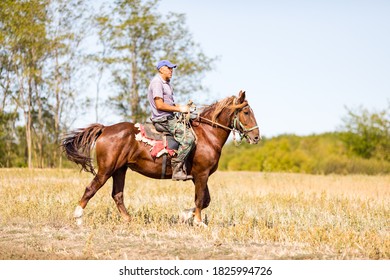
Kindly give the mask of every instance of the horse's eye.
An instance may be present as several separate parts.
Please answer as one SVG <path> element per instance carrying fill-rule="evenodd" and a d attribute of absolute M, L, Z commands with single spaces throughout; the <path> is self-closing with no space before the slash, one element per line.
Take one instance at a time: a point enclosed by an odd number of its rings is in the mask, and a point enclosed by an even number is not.
<path fill-rule="evenodd" d="M 244 111 L 245 116 L 246 115 L 249 115 L 249 111 Z"/>

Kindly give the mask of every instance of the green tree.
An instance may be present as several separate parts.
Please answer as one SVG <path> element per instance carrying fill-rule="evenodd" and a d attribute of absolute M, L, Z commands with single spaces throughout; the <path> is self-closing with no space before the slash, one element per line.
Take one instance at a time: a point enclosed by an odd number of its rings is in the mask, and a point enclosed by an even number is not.
<path fill-rule="evenodd" d="M 13 149 L 15 144 L 15 124 L 17 120 L 18 116 L 15 105 L 13 107 L 11 87 L 12 83 L 10 71 L 11 66 L 9 54 L 2 48 L 0 48 L 0 167 L 10 167 L 12 164 L 12 160 L 15 154 Z M 3 33 L 0 33 L 0 46 L 3 45 L 5 37 Z"/>
<path fill-rule="evenodd" d="M 383 159 L 375 157 L 367 159 L 353 153 L 349 152 L 346 146 L 342 140 L 344 133 L 325 133 L 318 135 L 303 136 L 289 135 L 282 135 L 265 140 L 258 145 L 251 145 L 243 143 L 238 150 L 232 143 L 228 143 L 223 149 L 220 164 L 221 170 L 242 170 L 272 172 L 293 172 L 317 174 L 390 174 L 390 162 Z"/>
<path fill-rule="evenodd" d="M 175 91 L 180 92 L 182 96 L 202 89 L 200 81 L 204 72 L 211 70 L 213 59 L 206 56 L 192 39 L 191 35 L 185 25 L 185 16 L 181 14 L 172 14 L 166 17 L 157 12 L 158 0 L 120 0 L 110 8 L 106 8 L 107 14 L 96 18 L 101 34 L 100 38 L 108 48 L 104 59 L 109 67 L 117 93 L 110 98 L 110 103 L 124 119 L 135 121 L 142 121 L 146 119 L 149 112 L 147 96 L 147 87 L 152 75 L 156 73 L 155 66 L 156 61 L 166 57 L 180 65 L 175 73 L 176 79 L 181 81 L 175 87 Z"/>
<path fill-rule="evenodd" d="M 32 113 L 34 105 L 33 100 L 34 96 L 39 97 L 39 92 L 42 87 L 42 77 L 41 75 L 47 46 L 45 25 L 46 19 L 46 7 L 49 0 L 33 0 L 27 1 L 9 0 L 5 0 L 0 3 L 0 27 L 2 35 L 0 39 L 2 51 L 9 59 L 9 64 L 8 72 L 11 76 L 12 83 L 8 91 L 19 109 L 23 111 L 25 122 L 26 139 L 28 154 L 28 166 L 32 168 Z"/>
<path fill-rule="evenodd" d="M 14 150 L 16 144 L 15 141 L 15 125 L 17 118 L 17 113 L 8 113 L 4 111 L 0 110 L 0 167 L 11 167 L 13 159 L 17 156 Z"/>
<path fill-rule="evenodd" d="M 5 0 L 0 2 L 0 103 L 0 111 L 4 119 L 4 125 L 10 123 L 9 116 L 16 116 L 20 113 L 25 117 L 20 119 L 24 121 L 25 137 L 20 137 L 20 134 L 11 133 L 7 138 L 12 134 L 14 138 L 25 139 L 27 150 L 27 164 L 30 168 L 34 165 L 40 167 L 61 165 L 61 156 L 58 149 L 61 134 L 75 118 L 79 95 L 81 82 L 82 56 L 80 45 L 85 36 L 88 25 L 87 1 L 81 0 Z"/>
<path fill-rule="evenodd" d="M 350 151 L 364 158 L 375 158 L 390 161 L 390 101 L 386 109 L 379 111 L 370 111 L 361 107 L 356 110 L 346 109 L 348 110 L 347 115 L 343 120 L 344 123 L 342 129 L 345 133 L 342 135 L 342 139 Z"/>
<path fill-rule="evenodd" d="M 85 105 L 85 102 L 79 98 L 81 89 L 81 85 L 84 79 L 82 73 L 83 68 L 81 63 L 85 57 L 81 45 L 86 37 L 91 26 L 91 15 L 87 12 L 89 8 L 88 1 L 72 0 L 52 0 L 47 8 L 48 16 L 46 24 L 47 36 L 49 43 L 44 76 L 46 85 L 48 108 L 46 115 L 51 117 L 51 123 L 46 123 L 47 130 L 52 132 L 52 144 L 51 155 L 52 153 L 51 165 L 62 166 L 62 157 L 58 149 L 60 142 L 61 135 L 67 130 L 77 115 L 78 108 L 77 104 Z"/>
<path fill-rule="evenodd" d="M 80 116 L 78 109 L 87 103 L 82 100 L 84 83 L 86 77 L 83 44 L 88 35 L 98 35 L 102 48 L 89 48 L 97 70 L 96 100 L 98 105 L 100 85 L 104 79 L 102 75 L 109 72 L 113 82 L 110 89 L 113 94 L 110 101 L 117 114 L 128 120 L 138 121 L 146 119 L 149 108 L 146 96 L 148 83 L 156 71 L 155 62 L 166 57 L 180 65 L 174 76 L 181 82 L 175 85 L 175 91 L 184 96 L 202 89 L 200 81 L 205 72 L 211 69 L 214 59 L 206 57 L 192 38 L 186 27 L 184 14 L 171 14 L 165 17 L 156 11 L 160 0 L 129 0 L 107 1 L 100 12 L 87 5 L 97 4 L 89 0 L 2 0 L 0 4 L 0 137 L 2 141 L 0 146 L 1 166 L 61 166 L 61 157 L 58 148 L 61 135 L 69 129 L 75 118 Z M 98 118 L 98 106 L 94 109 Z"/>

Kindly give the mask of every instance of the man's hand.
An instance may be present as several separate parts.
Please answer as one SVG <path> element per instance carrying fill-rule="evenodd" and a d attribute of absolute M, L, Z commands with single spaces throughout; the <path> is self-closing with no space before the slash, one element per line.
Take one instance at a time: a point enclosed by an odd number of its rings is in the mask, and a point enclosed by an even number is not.
<path fill-rule="evenodd" d="M 190 107 L 187 105 L 180 105 L 179 108 L 180 112 L 185 113 L 189 113 L 190 111 Z"/>

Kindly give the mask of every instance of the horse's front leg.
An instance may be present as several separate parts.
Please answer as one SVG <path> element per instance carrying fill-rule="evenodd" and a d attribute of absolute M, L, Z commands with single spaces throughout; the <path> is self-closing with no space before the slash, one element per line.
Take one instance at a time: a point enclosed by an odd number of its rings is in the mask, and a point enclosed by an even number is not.
<path fill-rule="evenodd" d="M 181 219 L 182 222 L 186 222 L 192 217 L 194 217 L 194 225 L 200 226 L 203 227 L 207 227 L 207 226 L 202 220 L 201 211 L 209 205 L 211 198 L 210 200 L 210 195 L 207 183 L 208 177 L 209 176 L 206 176 L 202 177 L 196 177 L 194 178 L 195 190 L 195 208 L 189 209 L 182 212 Z"/>
<path fill-rule="evenodd" d="M 201 210 L 207 208 L 211 200 L 207 183 L 206 182 L 205 187 L 204 187 L 199 191 L 199 195 L 197 191 L 196 190 L 195 197 L 195 205 L 196 205 L 194 213 L 194 225 L 196 225 L 202 227 L 207 227 L 207 226 L 202 220 Z"/>

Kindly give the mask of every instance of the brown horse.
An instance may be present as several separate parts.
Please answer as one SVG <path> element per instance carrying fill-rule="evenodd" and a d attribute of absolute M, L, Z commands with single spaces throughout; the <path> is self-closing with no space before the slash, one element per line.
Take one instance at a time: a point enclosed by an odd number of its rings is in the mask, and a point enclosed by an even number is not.
<path fill-rule="evenodd" d="M 134 138 L 138 130 L 133 123 L 124 122 L 109 126 L 104 126 L 100 124 L 94 124 L 86 128 L 80 129 L 72 132 L 63 139 L 62 146 L 69 160 L 81 165 L 83 170 L 93 173 L 95 177 L 87 187 L 74 213 L 76 220 L 80 225 L 83 211 L 88 202 L 111 176 L 113 180 L 112 196 L 123 219 L 130 222 L 131 218 L 124 205 L 123 194 L 127 167 L 150 178 L 160 179 L 162 174 L 162 158 L 153 158 L 150 153 L 150 147 Z M 240 134 L 241 138 L 245 137 L 248 142 L 256 145 L 261 138 L 254 114 L 245 98 L 245 92 L 240 91 L 238 98 L 234 96 L 226 98 L 207 107 L 200 114 L 197 120 L 193 121 L 192 126 L 197 138 L 197 144 L 191 153 L 187 161 L 188 165 L 187 172 L 193 176 L 193 182 L 195 186 L 195 206 L 185 215 L 187 219 L 194 216 L 194 224 L 204 226 L 201 215 L 201 210 L 209 206 L 210 200 L 210 195 L 207 182 L 210 175 L 216 171 L 223 146 L 227 140 L 231 131 Z M 98 167 L 97 173 L 95 173 L 90 155 L 90 151 L 94 144 L 96 149 L 96 159 Z M 165 178 L 171 178 L 172 170 L 168 164 Z"/>

